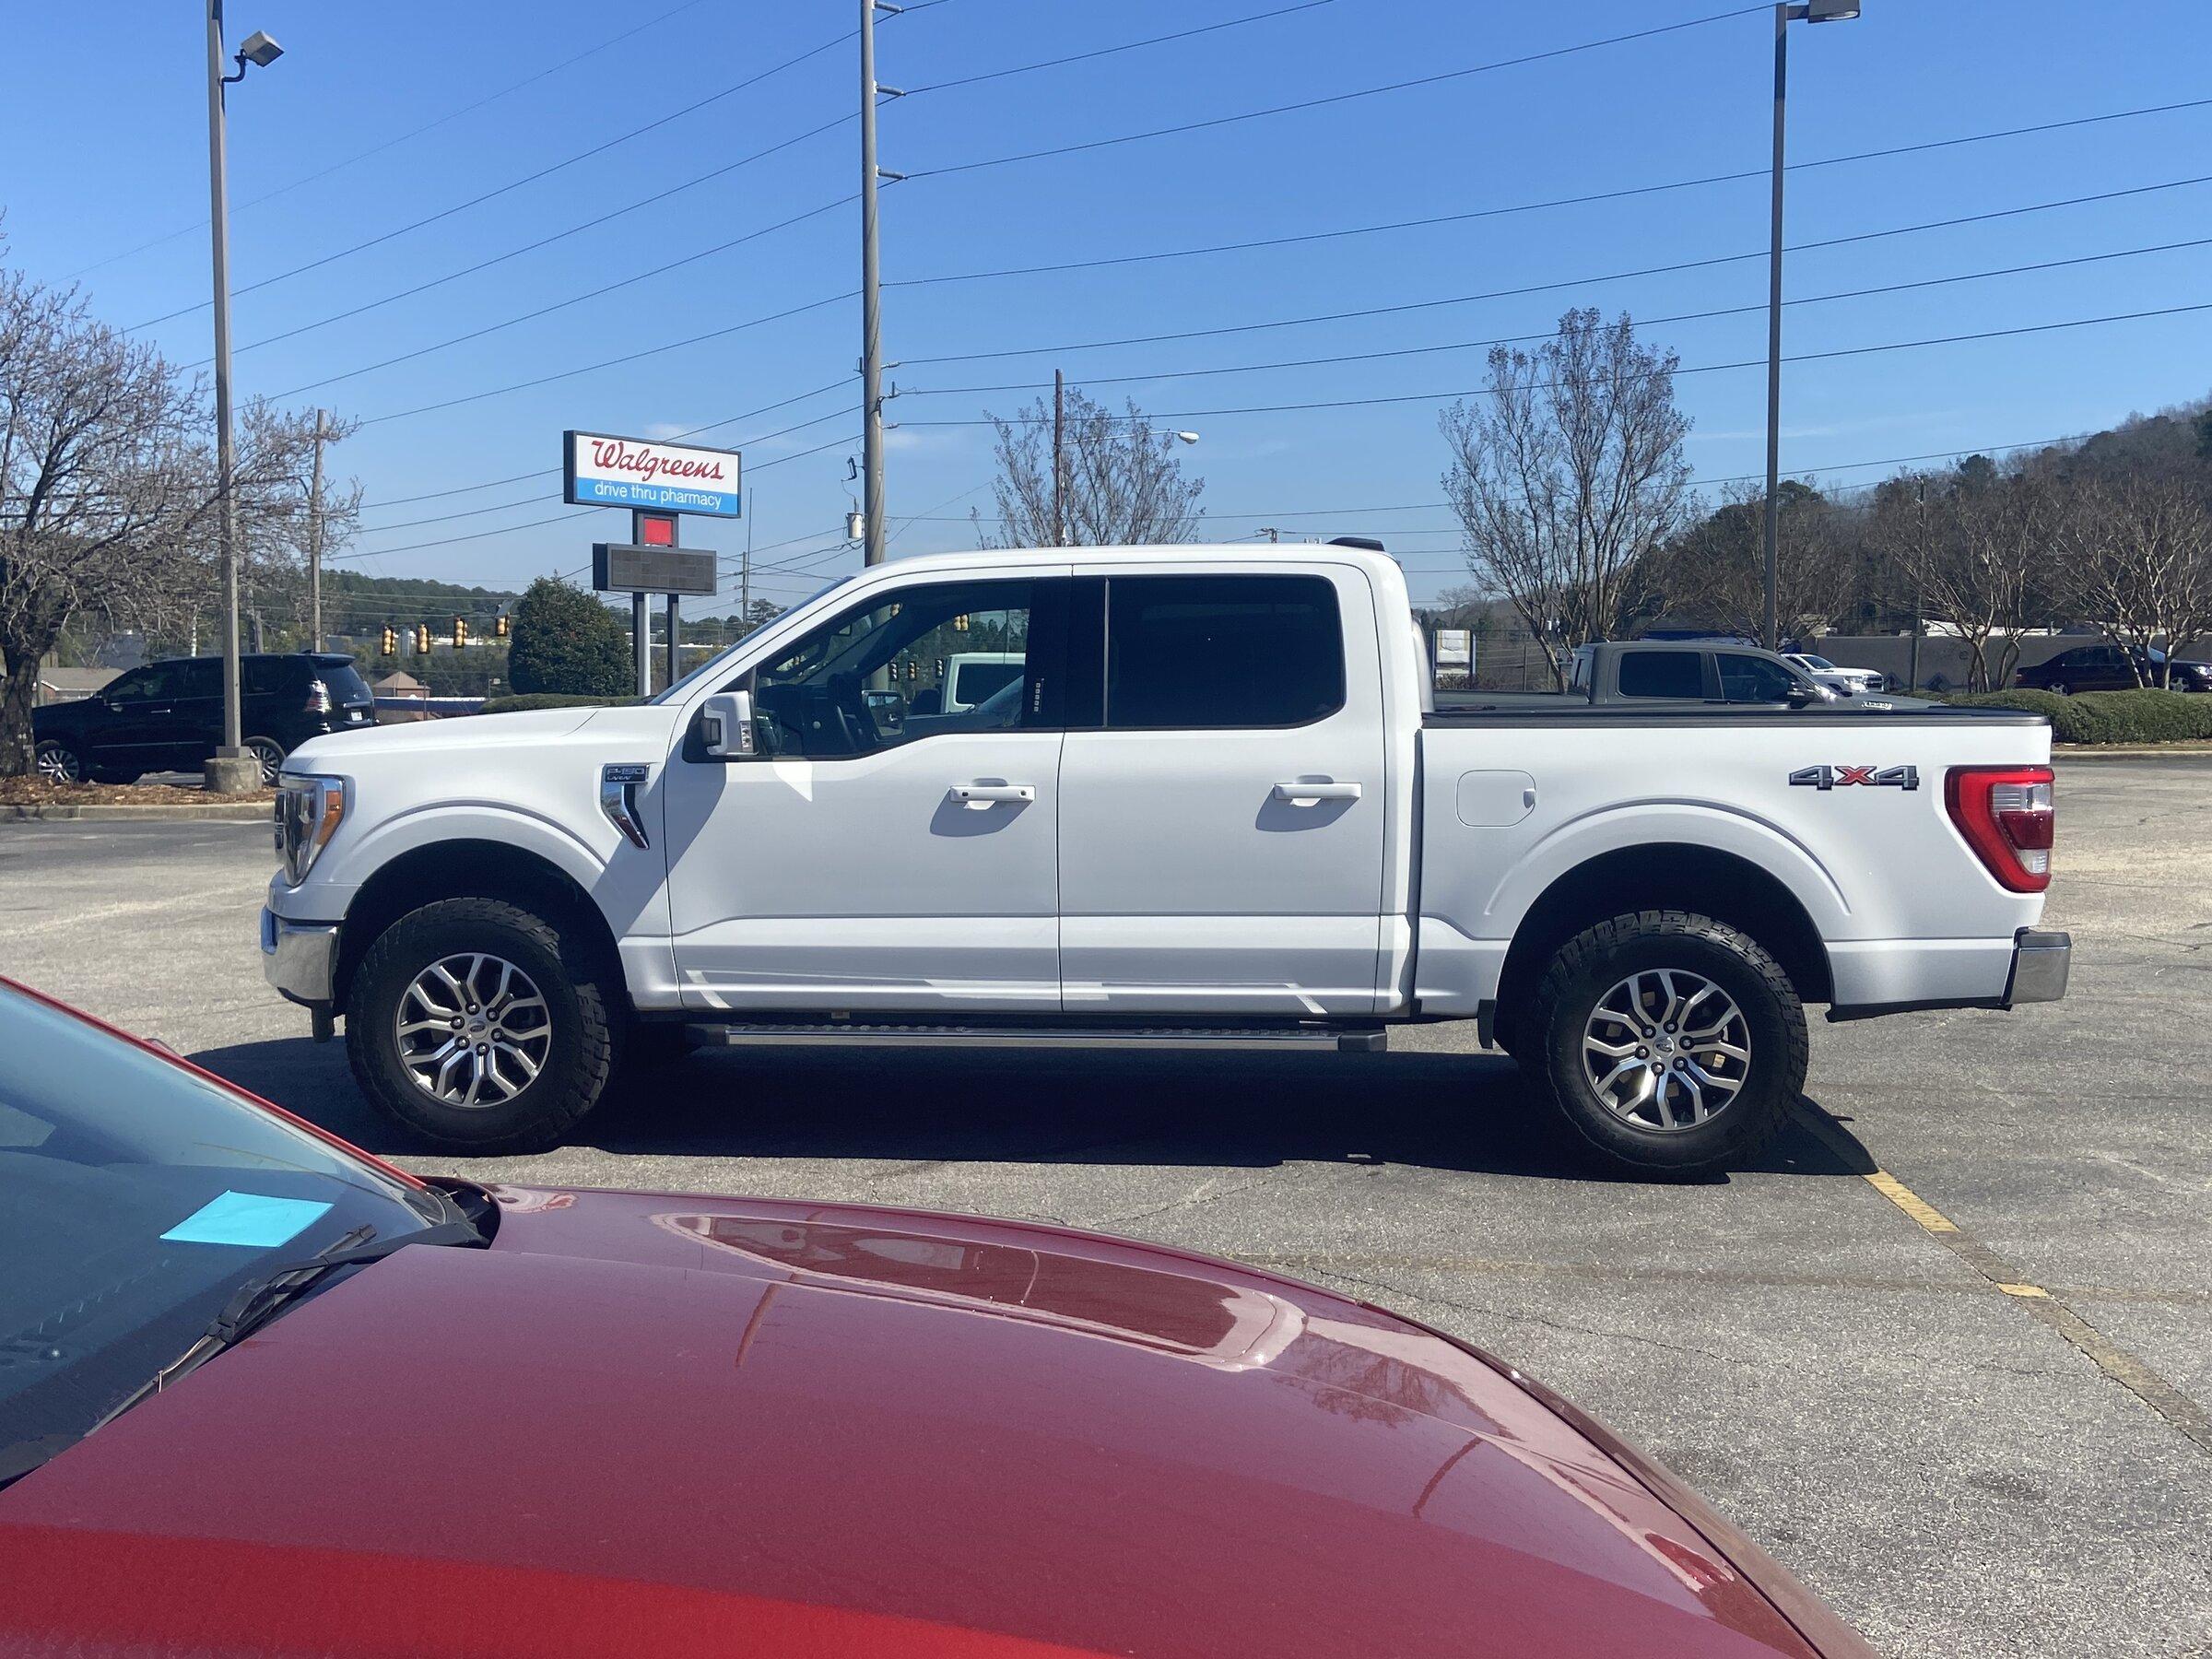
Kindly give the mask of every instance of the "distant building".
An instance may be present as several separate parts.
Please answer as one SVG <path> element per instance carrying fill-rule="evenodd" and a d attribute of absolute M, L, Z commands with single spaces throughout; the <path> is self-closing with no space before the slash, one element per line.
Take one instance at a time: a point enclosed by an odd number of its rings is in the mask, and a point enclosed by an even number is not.
<path fill-rule="evenodd" d="M 391 702 L 427 700 L 429 690 L 425 683 L 401 669 L 372 681 L 371 688 L 377 700 L 377 719 L 380 724 L 395 724 L 422 721 L 433 717 L 427 709 L 419 712 L 389 706 Z"/>
<path fill-rule="evenodd" d="M 34 693 L 34 705 L 39 706 L 78 700 L 92 696 L 119 676 L 120 670 L 112 667 L 73 668 L 41 666 Z"/>

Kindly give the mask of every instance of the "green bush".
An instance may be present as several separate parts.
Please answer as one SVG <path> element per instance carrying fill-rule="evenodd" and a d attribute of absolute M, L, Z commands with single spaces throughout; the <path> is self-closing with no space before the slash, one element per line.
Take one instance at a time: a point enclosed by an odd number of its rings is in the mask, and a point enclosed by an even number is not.
<path fill-rule="evenodd" d="M 488 699 L 478 712 L 482 715 L 550 709 L 619 706 L 636 702 L 638 699 L 567 695 L 553 693 L 536 693 Z"/>
<path fill-rule="evenodd" d="M 619 699 L 634 691 L 637 682 L 629 637 L 613 612 L 594 596 L 547 577 L 534 582 L 515 606 L 508 679 L 516 694 L 546 693 L 597 699 Z"/>
<path fill-rule="evenodd" d="M 2005 691 L 1950 695 L 1940 700 L 1953 706 L 2013 709 L 2041 714 L 2051 720 L 2055 742 L 2069 744 L 2141 744 L 2212 739 L 2212 696 L 2146 688 L 2062 696 L 2042 690 L 2021 688 Z"/>

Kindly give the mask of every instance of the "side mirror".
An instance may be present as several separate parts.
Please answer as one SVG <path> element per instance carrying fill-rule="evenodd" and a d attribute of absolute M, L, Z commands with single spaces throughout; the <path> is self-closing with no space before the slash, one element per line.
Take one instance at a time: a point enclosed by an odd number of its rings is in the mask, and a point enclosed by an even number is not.
<path fill-rule="evenodd" d="M 1785 697 L 1786 705 L 1794 709 L 1802 709 L 1815 703 L 1828 700 L 1826 693 L 1818 685 L 1800 683 L 1792 688 Z"/>
<path fill-rule="evenodd" d="M 751 694 L 746 690 L 715 694 L 705 700 L 701 716 L 701 735 L 706 753 L 722 759 L 747 759 L 755 754 L 755 734 Z"/>

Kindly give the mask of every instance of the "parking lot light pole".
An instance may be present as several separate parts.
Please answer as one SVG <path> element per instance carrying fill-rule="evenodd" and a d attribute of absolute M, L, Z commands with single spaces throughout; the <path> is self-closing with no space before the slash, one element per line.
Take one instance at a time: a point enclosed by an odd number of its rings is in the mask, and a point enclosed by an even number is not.
<path fill-rule="evenodd" d="M 1764 504 L 1762 644 L 1770 651 L 1779 650 L 1778 587 L 1779 482 L 1784 153 L 1788 23 L 1797 18 L 1815 23 L 1852 20 L 1862 15 L 1859 0 L 1802 0 L 1796 4 L 1781 3 L 1774 6 L 1775 37 L 1771 171 L 1766 485 Z"/>
<path fill-rule="evenodd" d="M 225 86 L 244 79 L 249 65 L 267 66 L 282 54 L 282 48 L 265 32 L 255 31 L 234 55 L 236 73 L 223 74 L 226 41 L 222 0 L 207 0 L 206 25 L 214 338 L 214 377 L 217 450 L 218 527 L 224 583 L 223 682 L 224 724 L 222 744 L 204 771 L 205 787 L 218 794 L 246 794 L 261 785 L 259 762 L 243 749 L 240 650 L 240 551 L 234 485 L 234 442 L 230 390 L 229 298 L 229 290 Z"/>

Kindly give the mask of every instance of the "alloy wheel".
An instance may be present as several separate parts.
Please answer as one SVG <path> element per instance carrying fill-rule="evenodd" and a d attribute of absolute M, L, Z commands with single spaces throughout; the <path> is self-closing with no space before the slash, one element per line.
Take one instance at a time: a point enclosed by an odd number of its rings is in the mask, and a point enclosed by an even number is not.
<path fill-rule="evenodd" d="M 1584 1075 L 1601 1104 L 1621 1120 L 1642 1129 L 1670 1132 L 1696 1128 L 1730 1105 L 1749 1076 L 1750 1041 L 1747 1021 L 1733 998 L 1712 980 L 1684 969 L 1637 971 L 1618 982 L 1598 1000 L 1586 1023 L 1582 1047 Z"/>
<path fill-rule="evenodd" d="M 472 953 L 446 957 L 421 970 L 400 998 L 394 1025 L 402 1065 L 417 1087 L 442 1105 L 467 1109 L 500 1106 L 523 1092 L 539 1075 L 551 1050 L 552 1028 L 546 1000 L 530 978 L 517 966 L 494 955 Z"/>
<path fill-rule="evenodd" d="M 244 746 L 245 751 L 254 757 L 259 763 L 264 785 L 272 787 L 277 782 L 285 754 L 283 747 L 274 740 L 266 737 L 254 737 L 247 740 Z"/>
<path fill-rule="evenodd" d="M 39 774 L 49 782 L 75 784 L 82 782 L 82 763 L 75 752 L 60 743 L 50 742 L 38 747 L 35 759 Z"/>

